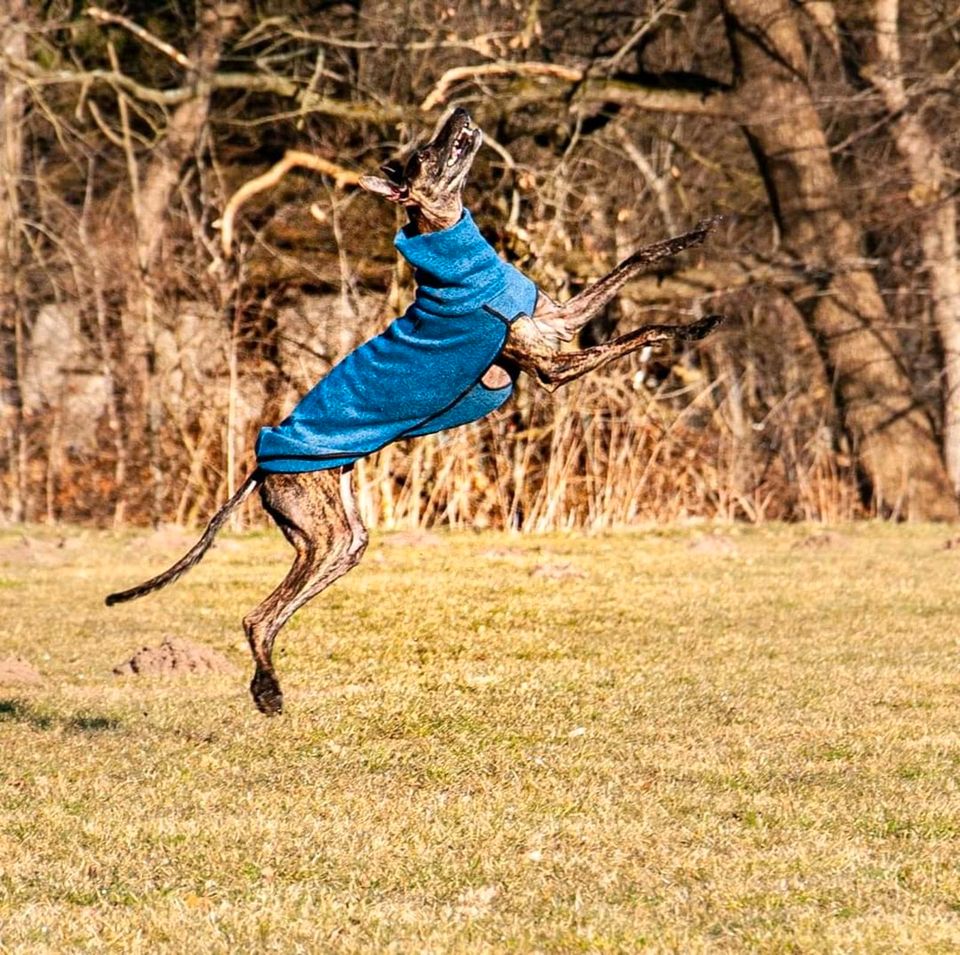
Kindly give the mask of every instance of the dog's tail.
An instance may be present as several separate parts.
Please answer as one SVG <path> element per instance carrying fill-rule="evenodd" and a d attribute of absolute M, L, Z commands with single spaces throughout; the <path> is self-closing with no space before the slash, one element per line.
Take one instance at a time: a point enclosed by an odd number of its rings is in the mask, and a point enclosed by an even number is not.
<path fill-rule="evenodd" d="M 135 599 L 166 586 L 175 581 L 199 562 L 213 543 L 214 538 L 225 522 L 232 511 L 248 497 L 263 481 L 266 475 L 258 470 L 248 477 L 237 491 L 220 509 L 212 518 L 197 543 L 178 561 L 164 572 L 130 589 L 108 595 L 104 600 L 108 606 Z"/>

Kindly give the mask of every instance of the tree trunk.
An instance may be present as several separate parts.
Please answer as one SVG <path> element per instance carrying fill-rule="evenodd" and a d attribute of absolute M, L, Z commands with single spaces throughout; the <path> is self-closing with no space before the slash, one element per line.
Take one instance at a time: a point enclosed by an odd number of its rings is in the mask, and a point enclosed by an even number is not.
<path fill-rule="evenodd" d="M 863 262 L 859 232 L 839 207 L 839 181 L 833 168 L 826 137 L 808 85 L 808 65 L 795 13 L 787 0 L 722 0 L 737 73 L 734 98 L 744 129 L 762 172 L 785 246 L 819 282 L 821 294 L 807 316 L 835 382 L 837 403 L 866 488 L 878 513 L 917 519 L 955 519 L 958 515 L 957 502 L 941 458 L 931 422 L 914 400 L 910 380 L 898 360 L 899 347 L 874 278 Z"/>
<path fill-rule="evenodd" d="M 126 487 L 128 471 L 128 438 L 122 393 L 118 380 L 124 376 L 117 366 L 109 331 L 108 308 L 100 252 L 92 238 L 88 225 L 93 199 L 94 173 L 94 159 L 89 160 L 85 201 L 78 222 L 78 237 L 85 253 L 87 266 L 86 275 L 82 275 L 80 267 L 76 269 L 75 280 L 78 290 L 85 288 L 94 303 L 96 343 L 98 359 L 106 390 L 106 404 L 108 424 L 114 447 L 114 503 L 113 526 L 120 529 L 126 518 Z M 123 355 L 123 349 L 119 347 L 118 352 Z"/>
<path fill-rule="evenodd" d="M 200 6 L 197 38 L 189 53 L 194 67 L 195 96 L 179 105 L 172 114 L 164 140 L 154 149 L 141 184 L 130 140 L 125 101 L 121 98 L 121 113 L 130 174 L 137 231 L 137 255 L 141 289 L 132 307 L 144 329 L 146 374 L 145 389 L 147 456 L 152 488 L 151 519 L 157 524 L 163 511 L 163 495 L 165 490 L 160 443 L 161 409 L 159 390 L 156 378 L 157 292 L 154 272 L 165 236 L 168 209 L 179 182 L 183 165 L 196 151 L 208 117 L 211 91 L 209 79 L 219 63 L 222 42 L 237 26 L 240 4 L 204 0 Z"/>
<path fill-rule="evenodd" d="M 948 474 L 955 492 L 960 494 L 960 252 L 958 248 L 956 199 L 952 196 L 942 146 L 926 128 L 914 110 L 905 90 L 899 39 L 899 0 L 874 0 L 871 9 L 875 41 L 865 53 L 868 61 L 860 73 L 879 91 L 887 110 L 894 119 L 892 130 L 896 148 L 905 161 L 910 175 L 910 199 L 920 212 L 919 225 L 924 267 L 929 281 L 932 316 L 940 337 L 944 355 L 944 452 Z"/>
<path fill-rule="evenodd" d="M 24 85 L 5 70 L 0 70 L 0 335 L 2 339 L 2 373 L 3 400 L 10 410 L 3 415 L 10 418 L 8 429 L 11 483 L 9 497 L 9 517 L 19 522 L 26 517 L 27 491 L 27 455 L 23 408 L 24 328 L 19 298 L 18 279 L 21 262 L 21 246 L 19 194 L 23 155 L 22 125 L 25 111 Z M 26 54 L 26 0 L 11 0 L 7 14 L 0 17 L 0 43 L 4 57 L 22 60 Z"/>

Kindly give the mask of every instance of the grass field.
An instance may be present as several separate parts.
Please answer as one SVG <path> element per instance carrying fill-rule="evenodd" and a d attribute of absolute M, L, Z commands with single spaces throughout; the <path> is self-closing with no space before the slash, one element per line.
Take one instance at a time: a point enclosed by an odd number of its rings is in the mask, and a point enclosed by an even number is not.
<path fill-rule="evenodd" d="M 281 637 L 279 663 L 289 712 L 277 720 L 261 718 L 247 697 L 248 663 L 238 620 L 279 578 L 289 558 L 285 544 L 273 533 L 227 537 L 197 570 L 162 595 L 107 610 L 101 595 L 162 569 L 190 538 L 175 533 L 121 536 L 89 531 L 0 532 L 0 657 L 21 653 L 44 673 L 41 687 L 0 686 L 0 951 L 245 952 L 956 952 L 960 944 L 960 550 L 944 550 L 949 528 L 862 525 L 831 532 L 801 527 L 665 530 L 590 537 L 515 538 L 493 534 L 374 540 L 363 565 L 298 616 Z M 114 677 L 110 667 L 168 633 L 207 643 L 240 664 L 242 675 L 173 680 Z"/>

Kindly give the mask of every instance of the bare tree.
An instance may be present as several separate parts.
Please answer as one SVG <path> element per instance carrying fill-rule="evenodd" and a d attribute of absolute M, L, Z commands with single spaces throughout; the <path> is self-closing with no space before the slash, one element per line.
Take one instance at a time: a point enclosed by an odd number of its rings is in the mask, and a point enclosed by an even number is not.
<path fill-rule="evenodd" d="M 832 4 L 823 0 L 799 10 L 786 0 L 721 0 L 734 72 L 732 85 L 688 73 L 681 87 L 666 79 L 603 76 L 603 71 L 548 63 L 501 63 L 451 69 L 440 79 L 423 106 L 436 105 L 460 83 L 499 76 L 515 79 L 518 102 L 541 102 L 562 87 L 576 86 L 579 106 L 602 103 L 737 122 L 742 127 L 761 173 L 782 243 L 781 254 L 793 264 L 799 283 L 814 284 L 818 293 L 802 308 L 835 384 L 836 403 L 870 500 L 880 513 L 931 519 L 954 519 L 958 514 L 954 491 L 948 479 L 930 418 L 914 397 L 912 383 L 903 366 L 900 346 L 864 252 L 859 225 L 844 211 L 842 185 L 832 164 L 830 149 L 811 86 L 811 72 L 799 19 L 805 13 L 836 50 L 836 16 Z"/>
<path fill-rule="evenodd" d="M 294 0 L 276 17 L 254 7 L 159 7 L 149 21 L 113 2 L 82 9 L 17 0 L 0 50 L 3 120 L 0 298 L 6 436 L 3 465 L 4 510 L 22 517 L 32 475 L 45 475 L 49 517 L 192 520 L 230 491 L 258 422 L 274 420 L 332 361 L 402 307 L 409 282 L 388 244 L 391 225 L 351 184 L 431 127 L 453 101 L 468 104 L 489 137 L 469 203 L 485 230 L 550 292 L 568 295 L 632 248 L 715 211 L 733 213 L 707 256 L 640 277 L 627 288 L 623 306 L 589 328 L 599 342 L 617 328 L 727 303 L 733 317 L 721 341 L 611 369 L 584 401 L 520 396 L 509 418 L 417 446 L 410 462 L 398 448 L 364 466 L 366 507 L 390 520 L 502 521 L 519 527 L 697 512 L 741 517 L 882 514 L 904 517 L 955 517 L 954 489 L 941 460 L 939 382 L 943 374 L 950 469 L 957 411 L 949 278 L 954 148 L 935 126 L 949 116 L 948 30 L 933 31 L 934 12 L 900 9 L 902 51 L 889 46 L 890 0 L 641 0 L 633 5 L 491 3 L 457 10 L 426 0 L 397 9 L 383 0 L 322 7 Z M 31 387 L 40 315 L 48 341 L 59 320 L 74 338 L 57 385 L 34 402 Z M 72 446 L 66 404 L 96 392 L 87 444 Z M 886 230 L 878 200 L 893 183 L 896 209 L 916 208 Z M 910 181 L 899 189 L 900 164 L 875 161 L 897 142 Z M 921 282 L 904 282 L 915 248 L 923 251 Z M 227 264 L 215 233 L 219 216 L 223 243 L 241 251 Z M 935 65 L 914 52 L 937 42 Z M 17 383 L 27 367 L 26 406 Z"/>
<path fill-rule="evenodd" d="M 889 318 L 875 280 L 864 262 L 862 243 L 856 224 L 845 215 L 840 202 L 840 184 L 831 163 L 829 147 L 808 84 L 810 70 L 795 12 L 787 0 L 724 0 L 723 4 L 736 65 L 736 96 L 747 134 L 761 168 L 785 245 L 821 289 L 808 316 L 835 380 L 841 414 L 859 462 L 880 510 L 924 519 L 957 517 L 957 506 L 928 417 L 916 403 L 909 380 L 898 359 L 899 345 L 889 326 Z"/>
<path fill-rule="evenodd" d="M 923 270 L 929 283 L 931 313 L 942 344 L 944 359 L 944 453 L 947 469 L 955 492 L 960 493 L 960 252 L 957 235 L 958 225 L 956 191 L 952 187 L 949 164 L 944 152 L 943 138 L 933 134 L 921 114 L 923 104 L 928 101 L 921 90 L 915 93 L 908 88 L 901 52 L 899 0 L 872 0 L 870 6 L 871 42 L 866 44 L 861 74 L 876 88 L 890 117 L 893 139 L 909 173 L 909 199 L 916 209 L 923 259 Z M 960 65 L 959 57 L 952 72 Z"/>
<path fill-rule="evenodd" d="M 2 339 L 3 398 L 9 409 L 8 445 L 9 477 L 11 482 L 9 511 L 11 519 L 18 521 L 25 518 L 27 491 L 27 454 L 24 424 L 22 385 L 24 364 L 24 329 L 21 291 L 19 287 L 22 243 L 19 192 L 22 173 L 23 149 L 22 129 L 25 109 L 25 90 L 22 82 L 5 71 L 0 73 L 0 335 Z M 0 14 L 0 33 L 4 57 L 25 57 L 28 27 L 26 0 L 11 0 L 6 14 Z"/>
<path fill-rule="evenodd" d="M 236 29 L 241 10 L 238 3 L 219 4 L 211 0 L 205 0 L 199 7 L 195 38 L 187 56 L 155 38 L 125 18 L 113 17 L 141 38 L 152 42 L 187 70 L 193 95 L 175 107 L 161 142 L 152 149 L 142 179 L 131 135 L 129 112 L 124 92 L 118 93 L 122 141 L 126 156 L 136 228 L 139 290 L 132 290 L 130 306 L 143 327 L 145 343 L 145 391 L 148 465 L 153 488 L 152 519 L 158 522 L 162 517 L 164 478 L 159 442 L 161 407 L 155 379 L 157 326 L 157 293 L 155 272 L 166 231 L 167 213 L 179 182 L 183 165 L 195 153 L 209 115 L 211 88 L 210 79 L 218 65 L 223 41 Z M 113 70 L 120 71 L 113 55 Z M 109 19 L 100 12 L 99 19 Z"/>

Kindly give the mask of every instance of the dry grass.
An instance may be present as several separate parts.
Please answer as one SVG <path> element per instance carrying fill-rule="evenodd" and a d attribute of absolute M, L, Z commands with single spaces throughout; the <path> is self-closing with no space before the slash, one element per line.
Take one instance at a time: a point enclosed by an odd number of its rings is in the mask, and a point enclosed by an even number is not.
<path fill-rule="evenodd" d="M 684 350 L 658 349 L 648 360 L 634 353 L 549 395 L 522 375 L 514 397 L 499 412 L 471 425 L 392 445 L 358 462 L 355 473 L 359 503 L 369 526 L 384 530 L 419 528 L 610 531 L 647 522 L 668 523 L 692 518 L 759 523 L 770 520 L 842 522 L 876 514 L 863 504 L 855 467 L 838 432 L 819 358 L 800 342 L 784 347 L 784 305 L 754 303 L 708 339 Z M 28 494 L 27 514 L 51 524 L 70 521 L 116 527 L 128 522 L 150 523 L 151 513 L 188 525 L 204 521 L 249 474 L 257 432 L 265 423 L 279 421 L 330 366 L 317 358 L 304 361 L 296 380 L 277 393 L 263 384 L 277 369 L 244 378 L 246 390 L 235 394 L 215 375 L 204 376 L 202 391 L 166 410 L 160 443 L 163 462 L 160 499 L 155 496 L 146 447 L 132 446 L 126 486 L 118 499 L 115 481 L 116 462 L 104 444 L 91 456 L 48 447 L 49 442 L 71 436 L 52 410 L 32 420 L 30 486 L 45 495 Z M 259 500 L 251 497 L 241 513 L 245 526 L 263 526 Z M 12 486 L 0 472 L 0 511 L 12 514 Z M 224 421 L 231 421 L 236 406 L 246 408 L 242 424 L 225 436 Z M 358 341 L 381 330 L 380 319 L 360 326 Z M 365 310 L 382 315 L 382 301 L 368 296 Z M 260 407 L 270 393 L 271 407 Z"/>
<path fill-rule="evenodd" d="M 804 527 L 726 528 L 720 540 L 703 529 L 596 536 L 441 535 L 441 546 L 374 544 L 362 567 L 293 621 L 281 642 L 288 715 L 270 722 L 253 711 L 242 678 L 122 681 L 108 671 L 132 650 L 170 633 L 206 642 L 247 667 L 237 620 L 279 574 L 287 551 L 273 534 L 227 538 L 202 567 L 161 597 L 107 611 L 100 595 L 157 569 L 180 549 L 178 537 L 71 533 L 59 548 L 51 531 L 0 535 L 1 657 L 20 652 L 44 672 L 44 685 L 0 690 L 0 951 L 404 952 L 575 951 L 953 952 L 960 946 L 960 766 L 957 551 L 943 551 L 946 529 L 862 525 L 843 528 L 821 546 L 796 546 L 815 531 Z"/>
<path fill-rule="evenodd" d="M 577 529 L 593 532 L 626 528 L 645 522 L 667 523 L 692 518 L 747 521 L 786 520 L 847 521 L 864 514 L 854 471 L 831 446 L 831 429 L 820 408 L 810 406 L 809 393 L 789 388 L 784 394 L 768 394 L 750 385 L 748 372 L 728 367 L 709 380 L 698 370 L 687 370 L 688 384 L 681 388 L 673 375 L 651 392 L 637 384 L 644 365 L 634 356 L 550 395 L 525 382 L 507 409 L 476 424 L 389 447 L 357 464 L 359 503 L 370 526 L 386 529 L 441 526 L 457 529 L 482 527 L 541 532 Z M 247 518 L 255 517 L 258 505 L 251 500 Z"/>

